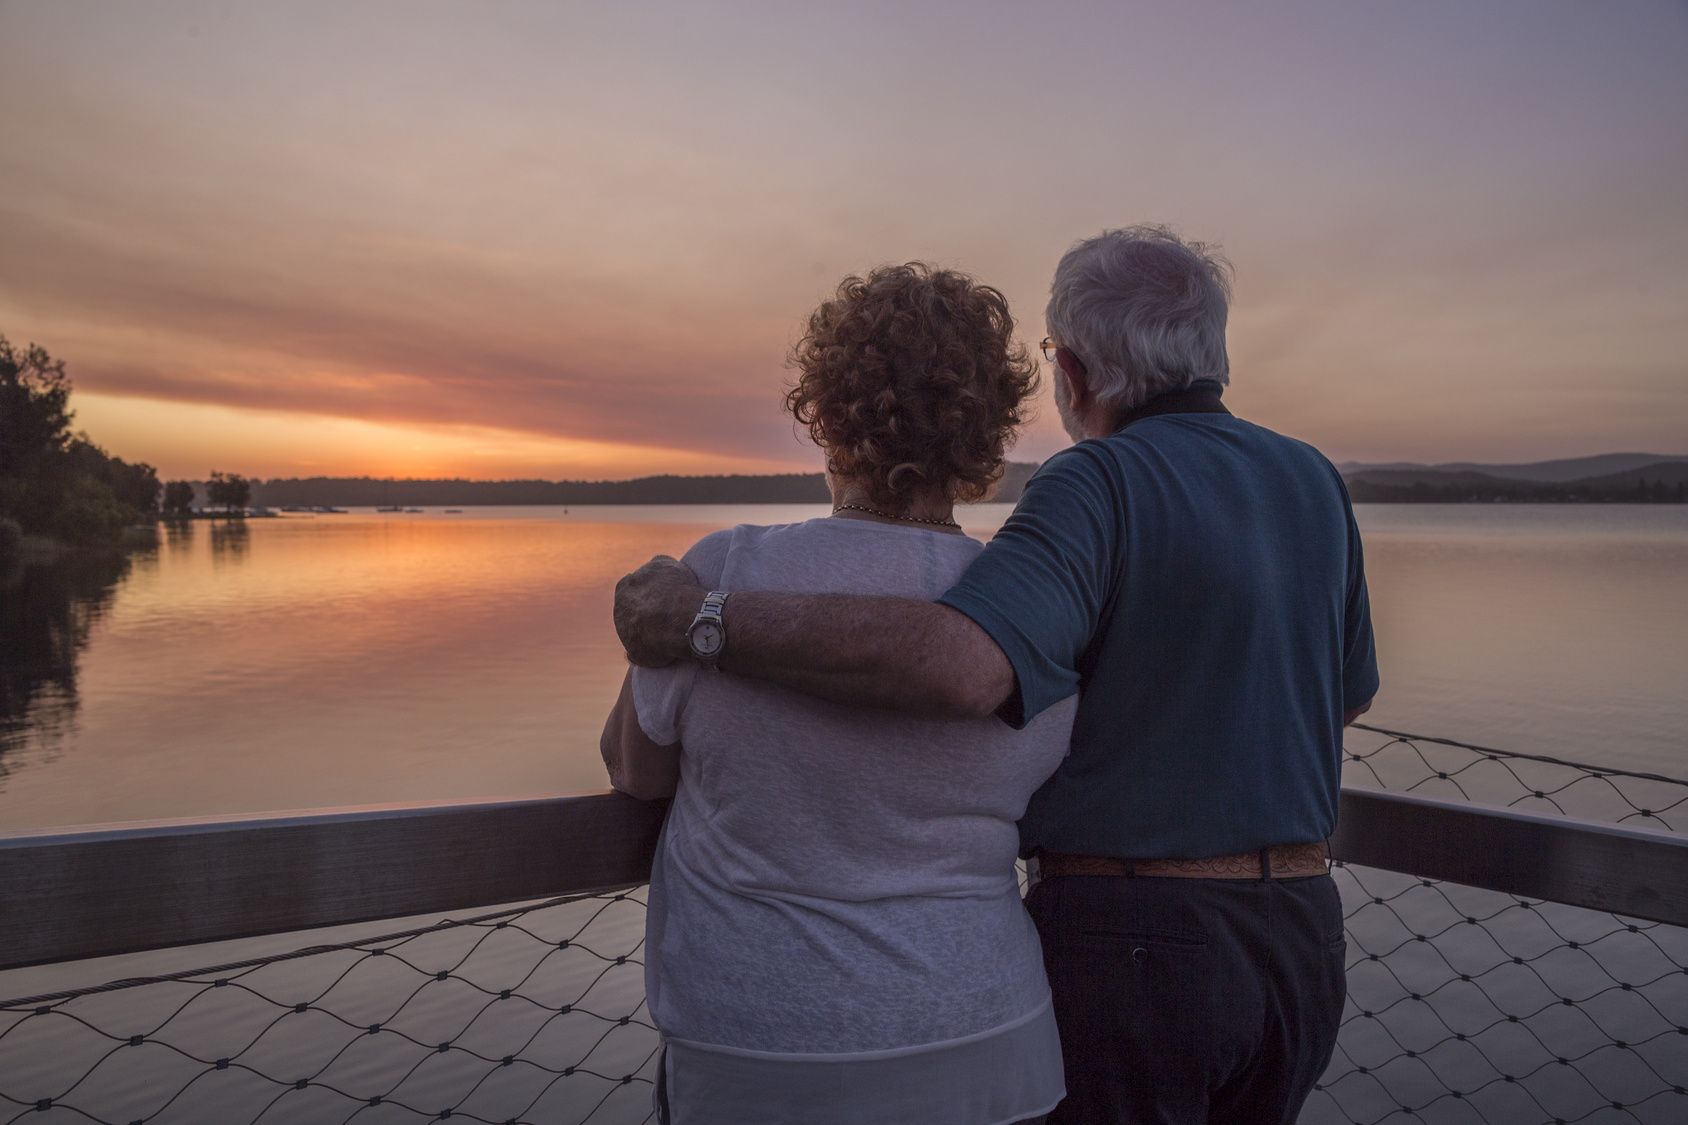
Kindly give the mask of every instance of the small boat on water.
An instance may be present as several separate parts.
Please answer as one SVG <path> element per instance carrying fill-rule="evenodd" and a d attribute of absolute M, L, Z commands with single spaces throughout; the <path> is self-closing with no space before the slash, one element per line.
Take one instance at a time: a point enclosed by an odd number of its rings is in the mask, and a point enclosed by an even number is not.
<path fill-rule="evenodd" d="M 424 509 L 416 507 L 404 509 L 405 512 L 411 514 L 422 513 Z"/>
<path fill-rule="evenodd" d="M 377 512 L 388 513 L 398 513 L 406 510 L 401 506 L 381 506 L 376 509 Z"/>
<path fill-rule="evenodd" d="M 348 510 L 329 506 L 317 506 L 308 510 L 318 514 L 346 514 Z"/>

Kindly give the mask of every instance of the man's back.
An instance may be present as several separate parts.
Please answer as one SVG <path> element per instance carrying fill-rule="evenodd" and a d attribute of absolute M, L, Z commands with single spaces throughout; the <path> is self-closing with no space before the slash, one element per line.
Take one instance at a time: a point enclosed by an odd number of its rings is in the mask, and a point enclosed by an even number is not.
<path fill-rule="evenodd" d="M 1340 475 L 1316 450 L 1229 415 L 1211 383 L 1151 399 L 1108 436 L 1082 442 L 1044 465 L 999 535 L 942 601 L 970 617 L 996 641 L 1014 668 L 1017 690 L 1002 715 L 1019 723 L 1076 689 L 1081 690 L 1072 754 L 1033 798 L 1021 826 L 1023 847 L 1046 876 L 1028 901 L 1043 943 L 1067 1060 L 1069 1097 L 1050 1119 L 1055 1122 L 1290 1122 L 1330 1054 L 1343 995 L 1342 914 L 1335 887 L 1316 861 L 1304 871 L 1283 846 L 1321 841 L 1334 829 L 1344 718 L 1375 695 L 1377 679 L 1358 534 Z"/>
<path fill-rule="evenodd" d="M 1080 444 L 1049 463 L 1047 484 L 1105 506 L 1086 533 L 1101 535 L 1112 563 L 1099 627 L 1075 661 L 1083 695 L 1070 758 L 1034 798 L 1022 828 L 1027 848 L 1141 858 L 1232 854 L 1268 845 L 1323 840 L 1334 827 L 1345 704 L 1370 700 L 1377 686 L 1369 639 L 1357 636 L 1364 623 L 1359 541 L 1343 486 L 1333 466 L 1311 447 L 1223 413 L 1188 413 L 1148 417 L 1109 437 Z"/>

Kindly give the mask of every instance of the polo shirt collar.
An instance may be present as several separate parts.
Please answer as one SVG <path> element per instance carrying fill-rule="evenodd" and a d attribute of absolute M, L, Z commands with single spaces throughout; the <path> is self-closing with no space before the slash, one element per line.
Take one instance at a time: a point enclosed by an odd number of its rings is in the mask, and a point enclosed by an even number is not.
<path fill-rule="evenodd" d="M 1142 419 L 1159 415 L 1191 413 L 1227 415 L 1231 413 L 1221 400 L 1223 388 L 1217 381 L 1199 379 L 1187 388 L 1168 392 L 1154 397 L 1125 413 L 1116 427 L 1115 433 Z"/>

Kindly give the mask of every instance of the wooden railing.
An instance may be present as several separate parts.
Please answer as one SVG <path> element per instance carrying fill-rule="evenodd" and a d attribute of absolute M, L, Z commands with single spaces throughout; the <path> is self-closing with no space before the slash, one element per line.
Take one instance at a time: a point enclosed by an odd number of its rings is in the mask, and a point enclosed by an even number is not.
<path fill-rule="evenodd" d="M 0 969 L 535 899 L 642 883 L 647 877 L 665 807 L 608 792 L 523 800 L 358 807 L 238 818 L 207 818 L 72 829 L 48 834 L 0 833 Z"/>
<path fill-rule="evenodd" d="M 514 801 L 368 807 L 255 817 L 170 821 L 36 833 L 0 833 L 0 969 L 327 926 L 510 903 L 645 882 L 664 808 L 609 792 Z M 1345 788 L 1332 853 L 1339 861 L 1688 927 L 1688 836 L 1392 793 Z"/>

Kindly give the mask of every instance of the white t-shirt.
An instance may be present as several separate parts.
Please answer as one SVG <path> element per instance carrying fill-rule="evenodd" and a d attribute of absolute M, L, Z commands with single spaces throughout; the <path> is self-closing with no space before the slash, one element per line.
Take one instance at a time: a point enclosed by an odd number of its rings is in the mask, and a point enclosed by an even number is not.
<path fill-rule="evenodd" d="M 683 743 L 680 782 L 653 868 L 647 936 L 647 991 L 651 1014 L 669 1044 L 669 1088 L 676 1122 L 918 1122 L 922 1125 L 991 1125 L 1046 1113 L 1063 1095 L 1059 1050 L 1036 932 L 1020 901 L 1015 872 L 1018 817 L 1067 752 L 1077 697 L 1056 705 L 1019 733 L 997 720 L 934 720 L 822 701 L 783 688 L 686 664 L 634 672 L 634 699 L 641 727 L 656 743 Z M 718 589 L 875 594 L 932 600 L 949 588 L 983 547 L 966 536 L 865 520 L 823 518 L 796 525 L 739 527 L 704 538 L 685 559 L 706 586 Z"/>

